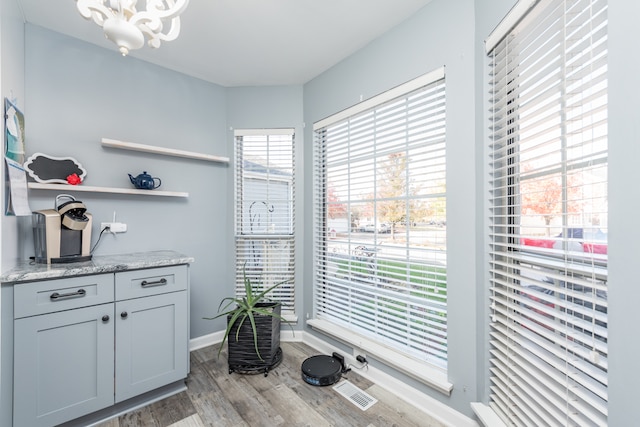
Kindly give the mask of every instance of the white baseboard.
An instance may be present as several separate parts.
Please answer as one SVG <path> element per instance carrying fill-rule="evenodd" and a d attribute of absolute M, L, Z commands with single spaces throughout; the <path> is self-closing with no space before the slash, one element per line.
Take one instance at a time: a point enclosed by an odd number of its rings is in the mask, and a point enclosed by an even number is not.
<path fill-rule="evenodd" d="M 221 331 L 191 339 L 189 343 L 189 352 L 193 351 L 212 345 L 216 344 L 221 342 L 224 335 L 224 331 Z"/>
<path fill-rule="evenodd" d="M 384 388 L 420 410 L 428 414 L 442 423 L 452 427 L 479 427 L 480 425 L 474 420 L 457 411 L 386 373 L 374 367 L 368 366 L 367 370 L 357 371 L 362 376 Z M 283 329 L 281 333 L 281 342 L 302 342 L 324 354 L 331 354 L 336 351 L 344 355 L 346 365 L 359 365 L 354 355 L 348 354 L 313 335 L 304 331 L 294 331 Z M 190 340 L 190 351 L 192 351 L 221 342 L 224 335 L 222 331 L 199 337 Z"/>

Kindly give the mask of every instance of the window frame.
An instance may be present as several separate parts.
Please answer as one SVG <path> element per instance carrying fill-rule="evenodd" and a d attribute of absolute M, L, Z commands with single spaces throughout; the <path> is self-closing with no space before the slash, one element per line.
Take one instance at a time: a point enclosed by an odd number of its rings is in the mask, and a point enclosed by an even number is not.
<path fill-rule="evenodd" d="M 608 276 L 606 248 L 586 226 L 595 224 L 584 211 L 578 212 L 584 216 L 579 228 L 571 223 L 572 209 L 591 202 L 588 212 L 604 215 L 604 227 L 606 231 L 608 209 L 605 204 L 597 209 L 599 197 L 606 199 L 606 13 L 606 0 L 567 1 L 555 0 L 527 1 L 518 2 L 487 40 L 491 88 L 489 188 L 492 195 L 489 199 L 489 252 L 490 332 L 489 405 L 505 422 L 542 424 L 591 422 L 606 426 L 607 412 L 606 288 Z M 561 155 L 558 164 L 540 164 L 545 155 L 538 154 L 538 165 L 530 171 L 533 122 L 527 104 L 552 98 L 558 92 L 559 123 L 549 128 L 558 129 Z M 561 234 L 539 239 L 531 237 L 527 197 L 535 190 L 531 183 L 550 180 L 560 176 Z M 534 30 L 549 30 L 558 27 L 558 40 L 557 67 L 540 74 L 546 63 L 538 57 L 533 60 L 536 45 L 551 41 L 556 34 L 536 34 Z M 543 92 L 545 80 L 558 71 L 560 83 Z M 591 128 L 595 130 L 578 145 L 571 139 Z M 545 126 L 555 112 L 549 108 L 550 113 L 539 120 L 539 126 Z M 565 401 L 561 400 L 563 374 L 568 384 Z M 570 182 L 578 172 L 590 178 L 583 181 Z M 583 146 L 585 154 L 583 159 L 574 154 Z M 539 48 L 538 52 L 552 52 L 554 46 Z M 580 15 L 591 10 L 591 15 Z"/>
<path fill-rule="evenodd" d="M 319 307 L 318 295 L 323 292 L 319 287 L 325 272 L 321 258 L 327 254 L 328 231 L 326 225 L 330 203 L 327 197 L 327 167 L 326 146 L 322 145 L 323 133 L 329 128 L 377 109 L 382 109 L 387 103 L 391 104 L 394 100 L 409 96 L 417 90 L 441 82 L 444 98 L 444 87 L 445 73 L 443 67 L 337 113 L 314 124 L 314 273 L 314 317 L 306 322 L 317 330 L 349 343 L 421 381 L 449 396 L 453 386 L 448 380 L 446 373 L 446 366 L 439 366 L 399 351 L 388 343 L 376 341 L 373 337 L 355 331 L 346 323 L 338 323 L 325 315 Z M 374 220 L 374 234 L 382 233 L 378 224 Z M 442 171 L 443 180 L 446 184 L 446 174 Z M 442 119 L 443 134 L 446 120 Z M 351 160 L 348 168 L 355 168 Z M 349 220 L 350 234 L 353 221 Z M 446 189 L 442 195 L 445 204 Z M 381 202 L 377 195 L 373 200 Z M 352 258 L 350 249 L 346 255 Z M 407 258 L 407 263 L 411 262 L 412 258 Z M 443 111 L 445 103 L 443 99 L 442 104 Z M 444 163 L 444 154 L 441 155 Z"/>
<path fill-rule="evenodd" d="M 262 290 L 279 282 L 287 281 L 269 293 L 267 297 L 282 303 L 282 316 L 291 321 L 296 321 L 295 306 L 295 297 L 296 259 L 295 255 L 296 227 L 295 221 L 296 199 L 296 187 L 295 130 L 291 128 L 280 128 L 276 129 L 234 129 L 235 168 L 234 173 L 234 236 L 235 258 L 235 296 L 244 296 L 244 275 L 250 278 L 253 285 Z M 259 253 L 274 262 L 260 261 L 261 266 L 245 268 L 250 256 L 247 251 Z M 271 220 L 272 226 L 253 231 L 253 220 L 263 215 Z M 264 152 L 244 152 L 245 143 L 250 141 L 254 144 L 266 143 L 267 147 Z M 261 153 L 262 163 L 252 163 L 252 168 L 247 168 L 247 158 Z M 280 148 L 267 148 L 274 144 L 290 144 L 291 150 L 283 154 Z M 264 194 L 265 200 L 244 198 L 252 192 Z M 270 217 L 276 209 L 284 212 L 274 218 Z M 282 183 L 286 184 L 286 195 L 282 196 Z M 254 190 L 249 190 L 250 182 L 254 182 Z M 260 207 L 259 212 L 251 210 L 256 206 Z M 278 169 L 278 164 L 282 165 L 283 170 Z"/>

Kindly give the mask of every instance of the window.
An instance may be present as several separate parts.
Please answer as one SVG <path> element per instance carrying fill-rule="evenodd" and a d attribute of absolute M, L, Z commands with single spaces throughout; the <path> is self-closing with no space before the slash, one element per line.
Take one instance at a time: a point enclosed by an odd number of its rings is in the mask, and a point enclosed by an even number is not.
<path fill-rule="evenodd" d="M 543 0 L 513 22 L 517 22 L 495 46 L 489 46 L 492 107 L 490 230 L 491 353 L 490 380 L 490 405 L 508 425 L 607 425 L 607 220 L 607 3 L 602 0 Z"/>
<path fill-rule="evenodd" d="M 235 130 L 236 168 L 235 229 L 236 261 L 236 295 L 244 295 L 244 273 L 251 279 L 253 284 L 261 284 L 265 289 L 280 282 L 289 281 L 269 293 L 269 298 L 282 302 L 282 314 L 294 314 L 294 196 L 295 192 L 294 139 L 293 129 L 279 129 L 269 130 Z"/>
<path fill-rule="evenodd" d="M 447 360 L 446 213 L 445 148 L 445 94 L 444 73 L 441 69 L 398 87 L 315 124 L 315 210 L 314 214 L 315 316 L 417 360 L 445 369 Z M 353 345 L 362 346 L 359 338 Z"/>

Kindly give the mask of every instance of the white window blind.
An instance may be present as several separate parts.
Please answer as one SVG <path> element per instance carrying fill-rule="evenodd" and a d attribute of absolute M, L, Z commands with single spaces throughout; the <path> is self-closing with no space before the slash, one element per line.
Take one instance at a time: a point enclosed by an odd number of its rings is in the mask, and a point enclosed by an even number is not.
<path fill-rule="evenodd" d="M 490 405 L 508 425 L 571 426 L 607 425 L 607 314 L 607 4 L 605 0 L 544 0 L 538 2 L 490 51 L 491 112 L 490 283 L 491 300 L 490 383 Z"/>
<path fill-rule="evenodd" d="M 283 315 L 294 311 L 294 274 L 295 270 L 294 247 L 294 202 L 295 196 L 294 135 L 292 129 L 261 129 L 257 130 L 235 130 L 236 187 L 235 210 L 236 275 L 236 295 L 244 295 L 244 272 L 259 289 L 265 289 L 280 282 L 287 281 L 268 294 L 269 299 L 281 302 Z"/>
<path fill-rule="evenodd" d="M 444 69 L 439 72 L 424 76 L 319 122 L 314 126 L 315 136 L 314 204 L 315 314 L 317 318 L 331 322 L 418 360 L 429 362 L 439 368 L 446 368 L 447 354 L 446 224 L 445 139 L 445 94 Z"/>

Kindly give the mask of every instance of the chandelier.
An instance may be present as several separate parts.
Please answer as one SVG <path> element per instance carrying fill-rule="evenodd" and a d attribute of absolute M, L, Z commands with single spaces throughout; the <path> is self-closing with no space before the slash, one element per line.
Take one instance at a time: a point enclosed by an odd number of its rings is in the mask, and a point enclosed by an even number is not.
<path fill-rule="evenodd" d="M 137 11 L 136 6 L 139 0 L 76 0 L 79 12 L 86 19 L 91 19 L 102 28 L 106 37 L 117 45 L 123 56 L 127 55 L 130 50 L 142 48 L 146 37 L 148 46 L 158 49 L 161 41 L 172 41 L 178 37 L 180 30 L 180 19 L 178 15 L 184 11 L 188 4 L 189 0 L 145 0 L 147 10 Z M 165 24 L 169 27 L 165 32 Z"/>

